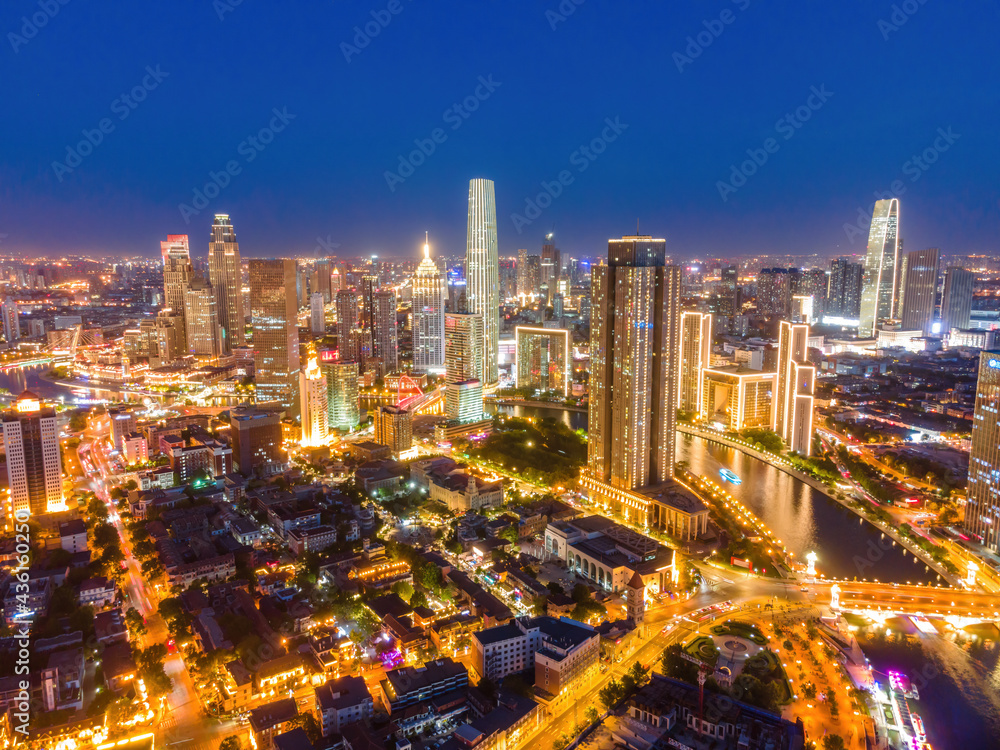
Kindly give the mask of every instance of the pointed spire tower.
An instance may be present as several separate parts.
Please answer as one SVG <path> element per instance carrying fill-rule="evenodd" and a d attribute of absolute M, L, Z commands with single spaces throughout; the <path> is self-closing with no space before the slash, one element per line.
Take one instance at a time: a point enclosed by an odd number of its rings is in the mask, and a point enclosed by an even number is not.
<path fill-rule="evenodd" d="M 413 342 L 413 366 L 415 372 L 443 372 L 445 363 L 444 304 L 446 297 L 445 277 L 430 256 L 429 233 L 425 232 L 424 255 L 415 273 L 413 281 L 413 324 L 412 328 Z"/>

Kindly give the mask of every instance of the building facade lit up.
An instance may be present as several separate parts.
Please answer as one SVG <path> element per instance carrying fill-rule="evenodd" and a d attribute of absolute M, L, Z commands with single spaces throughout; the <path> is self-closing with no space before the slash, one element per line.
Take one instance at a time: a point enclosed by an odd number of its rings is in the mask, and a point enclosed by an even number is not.
<path fill-rule="evenodd" d="M 483 328 L 483 345 L 477 355 L 482 357 L 482 365 L 478 368 L 485 387 L 489 388 L 499 381 L 498 365 L 500 322 L 499 266 L 494 186 L 493 180 L 477 178 L 470 181 L 468 207 L 466 272 L 466 289 L 467 311 L 481 316 Z"/>
<path fill-rule="evenodd" d="M 862 286 L 859 335 L 873 337 L 879 325 L 896 317 L 895 305 L 897 301 L 899 285 L 899 260 L 900 244 L 898 235 L 899 225 L 899 200 L 894 198 L 876 201 L 868 242 Z"/>

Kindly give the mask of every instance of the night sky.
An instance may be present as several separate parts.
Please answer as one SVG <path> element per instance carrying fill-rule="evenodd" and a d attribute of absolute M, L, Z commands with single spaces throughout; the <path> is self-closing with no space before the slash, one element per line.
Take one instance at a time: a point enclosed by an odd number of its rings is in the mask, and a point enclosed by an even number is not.
<path fill-rule="evenodd" d="M 675 257 L 722 257 L 761 252 L 838 254 L 863 251 L 875 191 L 902 199 L 901 233 L 909 250 L 937 245 L 946 253 L 997 252 L 1000 229 L 997 4 L 873 0 L 809 3 L 732 0 L 692 3 L 635 3 L 580 0 L 511 2 L 183 0 L 102 4 L 78 0 L 7 0 L 0 8 L 0 102 L 0 252 L 32 256 L 76 252 L 155 256 L 166 234 L 190 233 L 194 253 L 205 254 L 213 212 L 231 214 L 244 255 L 417 256 L 426 229 L 438 254 L 464 254 L 468 179 L 479 176 L 495 180 L 500 253 L 539 247 L 548 230 L 567 254 L 604 255 L 607 238 L 636 231 L 665 236 Z M 206 206 L 194 194 L 229 164 L 237 172 Z M 102 141 L 78 159 L 72 154 L 85 132 Z M 525 203 L 543 190 L 560 193 L 534 212 Z M 417 140 L 434 153 L 409 158 Z"/>

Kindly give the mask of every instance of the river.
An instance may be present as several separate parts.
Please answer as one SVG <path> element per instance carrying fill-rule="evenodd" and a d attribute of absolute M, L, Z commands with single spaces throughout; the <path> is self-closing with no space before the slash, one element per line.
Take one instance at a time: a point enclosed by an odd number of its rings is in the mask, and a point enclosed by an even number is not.
<path fill-rule="evenodd" d="M 687 462 L 693 472 L 723 484 L 718 470 L 726 467 L 742 480 L 740 485 L 725 483 L 725 489 L 763 521 L 798 559 L 802 560 L 812 550 L 818 555 L 817 570 L 828 577 L 870 579 L 891 582 L 940 582 L 939 576 L 903 548 L 883 536 L 881 532 L 817 490 L 772 466 L 733 449 L 693 436 L 678 434 L 677 460 Z M 587 417 L 586 413 L 541 407 L 516 405 L 498 407 L 513 416 L 558 418 L 573 429 L 586 429 Z"/>
<path fill-rule="evenodd" d="M 721 484 L 719 468 L 729 469 L 741 479 L 740 485 L 724 484 L 727 490 L 763 520 L 799 559 L 811 550 L 818 554 L 817 570 L 830 577 L 871 578 L 893 582 L 939 582 L 938 576 L 909 553 L 882 536 L 881 532 L 817 490 L 773 467 L 736 450 L 697 437 L 678 434 L 677 460 L 687 462 L 694 473 L 710 477 Z M 899 670 L 911 676 L 922 694 L 916 709 L 925 720 L 931 744 L 936 750 L 983 750 L 1000 748 L 1000 647 L 995 635 L 988 640 L 962 632 L 933 636 L 922 635 L 906 621 L 891 621 L 897 628 L 888 634 L 871 627 L 859 633 L 861 645 L 876 671 Z M 522 417 L 556 417 L 573 429 L 587 429 L 587 414 L 556 409 L 519 406 L 499 407 L 506 413 Z"/>

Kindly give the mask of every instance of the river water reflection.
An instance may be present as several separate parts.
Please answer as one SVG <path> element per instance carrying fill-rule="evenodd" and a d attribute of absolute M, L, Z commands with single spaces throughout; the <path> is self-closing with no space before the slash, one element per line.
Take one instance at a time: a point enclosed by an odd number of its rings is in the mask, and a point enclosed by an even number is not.
<path fill-rule="evenodd" d="M 818 554 L 817 570 L 828 577 L 870 579 L 891 582 L 940 582 L 938 575 L 872 526 L 821 493 L 782 471 L 738 451 L 696 437 L 678 434 L 677 460 L 687 462 L 693 472 L 716 481 L 764 522 L 799 560 L 812 550 Z M 587 415 L 581 412 L 518 405 L 499 407 L 506 413 L 516 416 L 558 418 L 573 429 L 586 429 Z M 740 485 L 724 483 L 718 471 L 724 468 L 733 472 L 742 480 Z"/>

